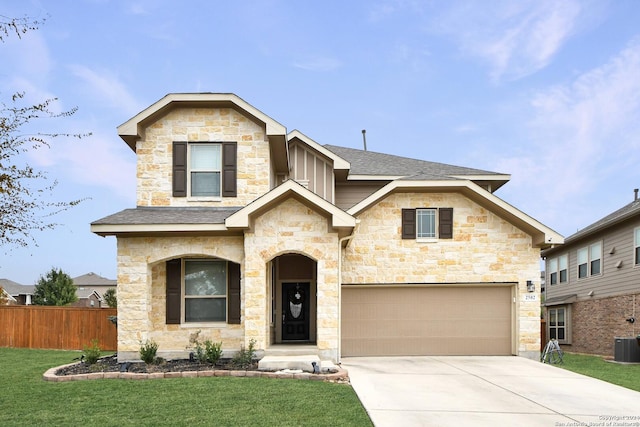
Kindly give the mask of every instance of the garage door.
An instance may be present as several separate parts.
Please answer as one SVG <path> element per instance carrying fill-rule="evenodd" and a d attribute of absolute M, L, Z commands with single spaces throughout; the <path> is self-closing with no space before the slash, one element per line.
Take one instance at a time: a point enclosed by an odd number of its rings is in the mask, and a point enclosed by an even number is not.
<path fill-rule="evenodd" d="M 388 286 L 368 287 L 342 286 L 342 356 L 428 355 L 512 355 L 512 323 L 512 286 L 478 286 L 462 287 L 408 287 Z"/>

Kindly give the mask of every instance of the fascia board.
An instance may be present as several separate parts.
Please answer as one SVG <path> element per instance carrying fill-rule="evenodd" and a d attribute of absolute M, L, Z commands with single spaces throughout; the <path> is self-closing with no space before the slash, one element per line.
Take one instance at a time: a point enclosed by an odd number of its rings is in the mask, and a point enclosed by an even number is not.
<path fill-rule="evenodd" d="M 91 224 L 90 231 L 96 234 L 104 236 L 109 235 L 132 233 L 179 232 L 200 232 L 225 231 L 228 229 L 222 224 L 143 224 Z"/>
<path fill-rule="evenodd" d="M 348 181 L 391 181 L 398 180 L 405 177 L 404 175 L 369 175 L 359 174 L 361 175 L 354 174 L 350 174 L 347 178 Z"/>
<path fill-rule="evenodd" d="M 477 181 L 503 181 L 508 182 L 511 178 L 511 174 L 477 174 L 475 175 L 450 175 L 451 177 L 464 180 Z"/>
<path fill-rule="evenodd" d="M 294 195 L 304 199 L 317 208 L 331 216 L 332 224 L 334 228 L 354 227 L 356 222 L 355 218 L 319 196 L 292 180 L 288 180 L 268 193 L 231 215 L 225 221 L 226 228 L 249 228 L 250 222 L 250 217 L 255 213 L 285 197 L 289 194 Z"/>
<path fill-rule="evenodd" d="M 287 141 L 297 138 L 315 150 L 319 152 L 323 155 L 329 158 L 333 161 L 333 168 L 339 170 L 349 170 L 351 167 L 350 163 L 324 147 L 316 142 L 312 139 L 301 132 L 297 130 L 292 130 L 287 136 Z"/>
<path fill-rule="evenodd" d="M 167 95 L 142 111 L 121 125 L 117 128 L 119 136 L 135 151 L 135 141 L 140 138 L 140 124 L 150 117 L 158 113 L 173 103 L 222 103 L 227 102 L 233 104 L 239 109 L 254 117 L 265 124 L 267 136 L 278 135 L 286 135 L 286 127 L 276 121 L 234 94 L 226 93 L 172 93 Z"/>

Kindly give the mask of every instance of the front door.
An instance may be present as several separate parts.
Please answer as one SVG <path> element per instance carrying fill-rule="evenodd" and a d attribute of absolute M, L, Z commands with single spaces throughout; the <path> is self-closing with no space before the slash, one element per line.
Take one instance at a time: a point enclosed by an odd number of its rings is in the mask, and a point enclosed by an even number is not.
<path fill-rule="evenodd" d="M 292 283 L 282 283 L 282 307 L 283 311 L 282 320 L 282 341 L 309 341 L 309 336 L 310 292 L 310 284 L 307 282 L 296 282 Z"/>

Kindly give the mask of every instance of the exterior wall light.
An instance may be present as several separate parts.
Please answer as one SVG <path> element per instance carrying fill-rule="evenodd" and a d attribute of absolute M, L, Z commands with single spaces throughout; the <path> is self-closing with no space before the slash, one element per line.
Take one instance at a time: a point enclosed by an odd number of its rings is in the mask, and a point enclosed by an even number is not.
<path fill-rule="evenodd" d="M 527 280 L 527 291 L 531 293 L 534 292 L 535 292 L 535 285 L 532 280 Z"/>

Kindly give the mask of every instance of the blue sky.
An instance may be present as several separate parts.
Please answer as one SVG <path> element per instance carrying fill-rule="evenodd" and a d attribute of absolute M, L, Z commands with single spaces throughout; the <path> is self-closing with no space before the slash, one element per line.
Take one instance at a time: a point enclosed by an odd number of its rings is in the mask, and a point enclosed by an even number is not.
<path fill-rule="evenodd" d="M 32 285 L 53 266 L 75 277 L 90 272 L 116 279 L 116 238 L 100 238 L 89 231 L 90 222 L 135 205 L 135 155 L 117 135 L 116 127 L 169 92 L 233 92 L 291 130 L 297 129 L 320 143 L 362 148 L 362 129 L 366 129 L 368 150 L 512 174 L 512 180 L 495 194 L 566 237 L 633 200 L 633 189 L 640 185 L 640 2 L 634 0 L 428 1 L 395 0 L 339 1 L 215 1 L 7 0 L 0 7 L 0 16 L 46 18 L 40 29 L 0 44 L 0 98 L 6 101 L 14 91 L 26 91 L 28 99 L 35 102 L 57 96 L 56 110 L 79 107 L 74 117 L 41 123 L 41 131 L 93 132 L 91 137 L 81 141 L 57 139 L 50 148 L 30 153 L 26 160 L 59 182 L 54 198 L 60 200 L 91 198 L 56 217 L 59 228 L 34 234 L 38 247 L 1 249 L 0 277 Z"/>

